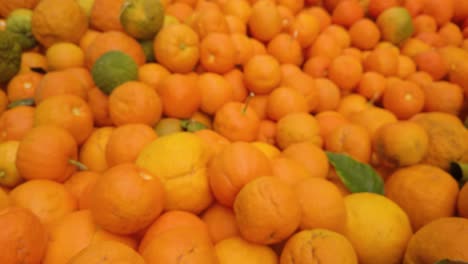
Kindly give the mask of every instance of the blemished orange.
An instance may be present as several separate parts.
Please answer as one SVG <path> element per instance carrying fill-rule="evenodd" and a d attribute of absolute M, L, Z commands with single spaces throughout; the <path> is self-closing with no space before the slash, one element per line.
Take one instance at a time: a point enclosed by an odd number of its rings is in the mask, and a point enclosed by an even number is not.
<path fill-rule="evenodd" d="M 264 245 L 270 245 L 281 241 L 292 235 L 299 226 L 301 218 L 301 210 L 299 201 L 292 187 L 283 183 L 281 180 L 270 176 L 261 176 L 245 184 L 237 195 L 233 205 L 235 215 L 241 236 L 248 241 Z M 263 193 L 269 193 L 265 196 Z"/>
<path fill-rule="evenodd" d="M 48 228 L 53 225 L 54 221 L 56 221 L 71 213 L 77 209 L 77 201 L 67 189 L 62 184 L 49 180 L 30 180 L 16 187 L 9 193 L 10 199 L 12 205 L 20 206 L 26 208 L 35 214 L 47 229 Z"/>
<path fill-rule="evenodd" d="M 346 212 L 344 200 L 342 195 L 338 188 L 331 182 L 323 178 L 311 177 L 298 181 L 294 188 L 301 206 L 301 217 L 300 228 L 301 230 L 318 228 L 322 228 L 334 231 L 343 234 L 346 222 Z"/>
<path fill-rule="evenodd" d="M 400 169 L 391 174 L 385 185 L 385 192 L 387 197 L 399 205 L 406 213 L 410 220 L 413 230 L 418 230 L 432 221 L 442 217 L 455 216 L 458 193 L 458 187 L 457 183 L 448 173 L 437 167 L 423 164 L 418 164 Z M 432 190 L 425 192 L 421 192 L 421 190 Z M 414 183 L 417 183 L 417 189 Z"/>
<path fill-rule="evenodd" d="M 358 260 L 357 255 L 350 241 L 343 235 L 328 229 L 320 228 L 314 228 L 300 231 L 291 236 L 285 243 L 280 255 L 280 264 L 303 264 L 317 262 L 321 263 L 340 264 L 357 264 Z M 310 254 L 311 250 L 314 254 Z"/>
<path fill-rule="evenodd" d="M 205 210 L 200 217 L 206 224 L 212 241 L 215 244 L 221 241 L 232 237 L 236 237 L 240 235 L 236 221 L 233 209 L 219 204 L 214 202 L 210 207 Z"/>

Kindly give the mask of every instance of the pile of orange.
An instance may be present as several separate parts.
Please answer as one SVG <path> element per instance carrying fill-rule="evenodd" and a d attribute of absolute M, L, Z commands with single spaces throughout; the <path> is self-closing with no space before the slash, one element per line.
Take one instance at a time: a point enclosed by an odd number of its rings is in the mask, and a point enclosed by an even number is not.
<path fill-rule="evenodd" d="M 454 168 L 468 167 L 468 0 L 162 0 L 165 16 L 163 26 L 148 47 L 127 33 L 118 18 L 124 0 L 0 0 L 0 31 L 9 13 L 18 8 L 33 9 L 32 31 L 39 44 L 31 50 L 23 50 L 20 71 L 0 89 L 0 264 L 171 263 L 354 264 L 433 264 L 444 259 L 468 262 L 468 185 L 454 175 Z M 91 72 L 93 64 L 108 51 L 120 51 L 131 57 L 138 66 L 138 78 L 118 86 L 108 95 L 95 85 Z M 367 192 L 352 193 L 340 173 L 328 160 L 327 152 L 341 153 L 372 167 L 384 183 L 384 195 Z M 383 19 L 381 15 L 392 9 L 395 20 Z M 402 31 L 401 23 L 409 23 Z"/>

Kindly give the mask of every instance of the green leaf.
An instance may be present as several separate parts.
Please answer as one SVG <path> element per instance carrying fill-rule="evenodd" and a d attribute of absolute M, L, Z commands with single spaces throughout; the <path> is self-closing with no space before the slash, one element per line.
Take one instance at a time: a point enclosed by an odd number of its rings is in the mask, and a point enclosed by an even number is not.
<path fill-rule="evenodd" d="M 27 99 L 22 99 L 14 101 L 9 104 L 8 104 L 7 108 L 9 109 L 20 106 L 32 106 L 36 103 L 35 102 L 34 98 L 25 98 Z"/>
<path fill-rule="evenodd" d="M 182 120 L 181 121 L 181 127 L 186 131 L 191 132 L 195 132 L 199 130 L 207 129 L 207 126 L 204 124 L 200 122 L 194 120 L 188 119 L 184 119 Z"/>
<path fill-rule="evenodd" d="M 433 264 L 468 264 L 467 262 L 457 261 L 445 259 L 441 260 L 440 260 Z"/>
<path fill-rule="evenodd" d="M 384 195 L 384 183 L 382 179 L 375 171 L 370 165 L 360 162 L 354 159 L 350 156 L 346 154 L 336 153 L 330 152 L 326 152 L 329 161 L 333 166 L 336 170 L 337 174 L 343 183 L 352 193 L 363 192 L 370 192 L 379 194 Z"/>
<path fill-rule="evenodd" d="M 468 183 L 468 163 L 458 162 L 451 162 L 450 165 L 449 172 L 452 176 L 454 178 L 459 182 L 460 187 L 462 187 L 467 181 Z"/>

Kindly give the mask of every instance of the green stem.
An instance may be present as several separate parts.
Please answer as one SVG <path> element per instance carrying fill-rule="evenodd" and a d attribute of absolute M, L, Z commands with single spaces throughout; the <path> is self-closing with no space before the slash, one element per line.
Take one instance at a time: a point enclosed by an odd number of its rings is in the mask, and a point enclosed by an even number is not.
<path fill-rule="evenodd" d="M 67 161 L 69 162 L 69 164 L 76 166 L 79 170 L 84 171 L 84 170 L 88 170 L 88 167 L 82 163 L 76 160 L 71 159 Z"/>
<path fill-rule="evenodd" d="M 251 99 L 255 94 L 251 92 L 247 97 L 245 101 L 244 106 L 242 110 L 242 113 L 245 114 L 246 112 Z"/>
<path fill-rule="evenodd" d="M 7 107 L 9 109 L 20 106 L 32 106 L 36 103 L 35 102 L 34 98 L 25 98 L 27 99 L 22 99 L 11 102 Z"/>

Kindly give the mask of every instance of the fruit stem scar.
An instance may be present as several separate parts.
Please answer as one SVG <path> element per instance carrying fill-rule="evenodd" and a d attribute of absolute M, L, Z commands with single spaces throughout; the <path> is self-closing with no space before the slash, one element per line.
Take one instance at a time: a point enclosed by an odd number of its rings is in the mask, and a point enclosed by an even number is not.
<path fill-rule="evenodd" d="M 182 41 L 179 45 L 179 48 L 182 49 L 182 50 L 187 48 L 187 45 L 183 42 Z"/>
<path fill-rule="evenodd" d="M 88 167 L 82 163 L 78 161 L 73 159 L 69 159 L 68 162 L 70 164 L 76 166 L 79 170 L 84 171 L 84 170 L 88 170 Z"/>
<path fill-rule="evenodd" d="M 5 171 L 4 170 L 0 170 L 0 178 L 3 178 L 7 176 Z"/>

